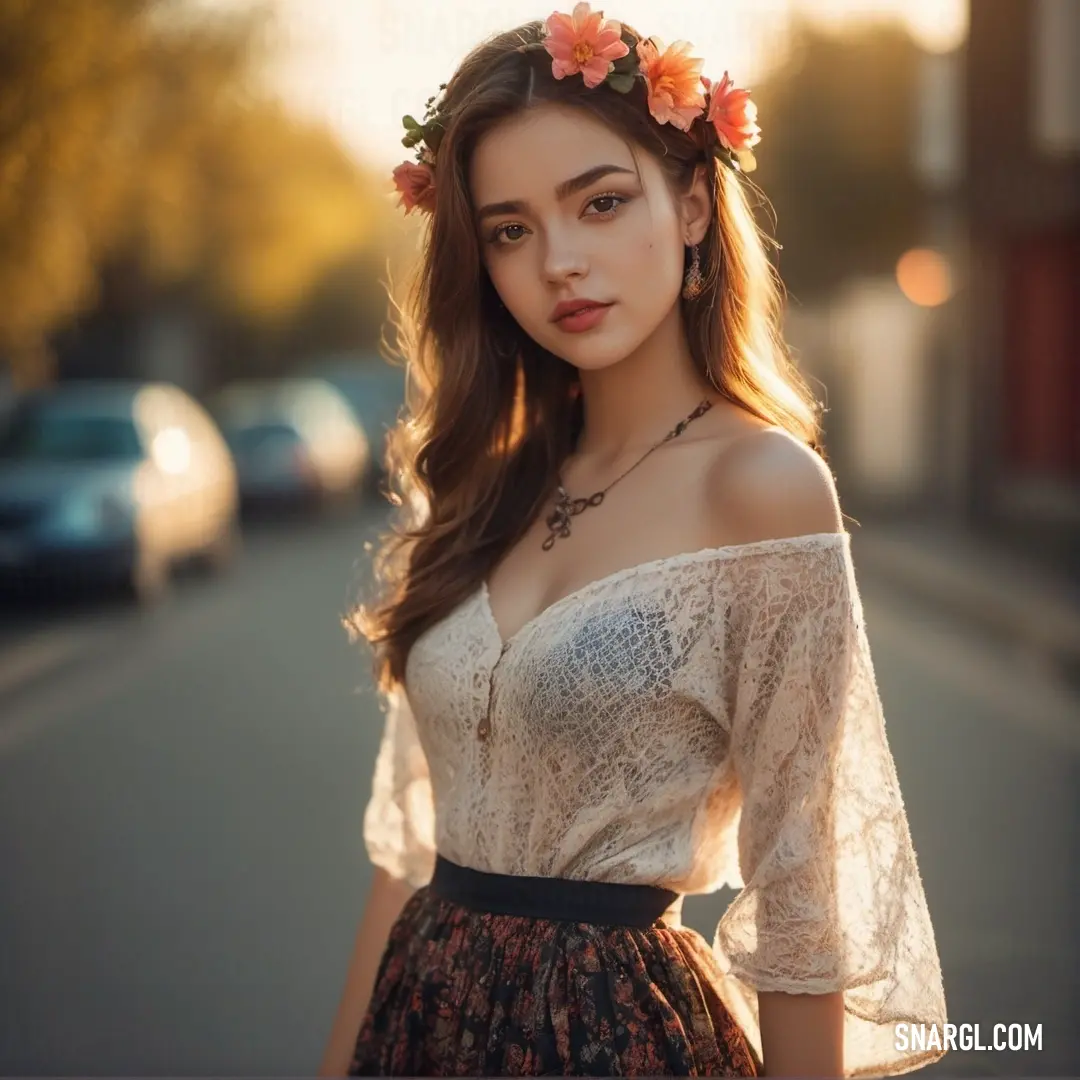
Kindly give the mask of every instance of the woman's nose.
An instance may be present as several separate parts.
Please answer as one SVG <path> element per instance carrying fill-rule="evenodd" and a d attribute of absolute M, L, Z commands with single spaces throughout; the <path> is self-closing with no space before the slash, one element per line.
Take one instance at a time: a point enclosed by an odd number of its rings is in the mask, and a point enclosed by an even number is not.
<path fill-rule="evenodd" d="M 587 260 L 579 244 L 574 242 L 570 236 L 549 233 L 544 254 L 544 274 L 551 282 L 558 282 L 570 276 L 583 276 L 587 269 Z"/>

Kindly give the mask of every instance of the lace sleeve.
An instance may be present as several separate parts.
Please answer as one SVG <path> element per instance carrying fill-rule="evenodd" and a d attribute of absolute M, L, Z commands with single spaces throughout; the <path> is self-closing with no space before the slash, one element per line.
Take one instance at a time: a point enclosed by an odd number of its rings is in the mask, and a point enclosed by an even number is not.
<path fill-rule="evenodd" d="M 911 1071 L 943 1056 L 940 1050 L 898 1051 L 896 1023 L 945 1024 L 945 1001 L 937 949 L 882 714 L 849 547 L 847 543 L 766 559 L 740 590 L 739 655 L 731 733 L 733 760 L 743 797 L 738 830 L 739 866 L 744 886 L 718 924 L 713 947 L 722 966 L 751 990 L 818 994 L 843 990 L 845 1076 L 891 1075 Z"/>
<path fill-rule="evenodd" d="M 364 842 L 371 861 L 395 877 L 405 880 L 416 889 L 429 882 L 434 867 L 435 853 L 434 829 L 435 815 L 427 759 L 418 737 L 411 708 L 404 690 L 398 686 L 389 696 L 383 733 L 374 769 L 372 794 L 364 815 Z"/>

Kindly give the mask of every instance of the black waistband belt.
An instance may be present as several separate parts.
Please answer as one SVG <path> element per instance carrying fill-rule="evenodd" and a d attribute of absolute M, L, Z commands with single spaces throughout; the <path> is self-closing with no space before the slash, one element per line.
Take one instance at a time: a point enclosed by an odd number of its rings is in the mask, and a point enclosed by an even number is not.
<path fill-rule="evenodd" d="M 564 921 L 647 927 L 657 920 L 681 894 L 655 886 L 488 873 L 460 866 L 439 855 L 436 859 L 434 874 L 429 887 L 432 894 L 473 909 L 495 913 Z"/>

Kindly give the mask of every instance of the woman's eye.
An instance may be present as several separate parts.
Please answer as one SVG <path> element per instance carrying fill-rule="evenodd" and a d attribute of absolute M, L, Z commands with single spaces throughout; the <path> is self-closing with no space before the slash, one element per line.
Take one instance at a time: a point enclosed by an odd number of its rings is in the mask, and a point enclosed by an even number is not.
<path fill-rule="evenodd" d="M 595 197 L 590 201 L 589 206 L 598 206 L 597 213 L 589 216 L 609 217 L 613 214 L 619 205 L 627 201 L 626 198 L 613 194 L 607 194 Z M 609 204 L 604 207 L 597 204 Z"/>
<path fill-rule="evenodd" d="M 508 236 L 509 230 L 520 230 L 524 231 L 525 225 L 517 224 L 498 225 L 492 232 L 489 238 L 489 243 L 501 243 L 505 239 L 514 242 L 520 239 L 521 235 Z"/>

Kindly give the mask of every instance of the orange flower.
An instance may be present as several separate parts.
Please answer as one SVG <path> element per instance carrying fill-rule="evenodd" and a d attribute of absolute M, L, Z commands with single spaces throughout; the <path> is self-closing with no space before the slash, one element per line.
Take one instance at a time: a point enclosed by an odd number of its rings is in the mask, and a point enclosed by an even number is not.
<path fill-rule="evenodd" d="M 406 215 L 414 209 L 429 213 L 434 209 L 435 197 L 435 177 L 432 169 L 428 164 L 420 163 L 404 162 L 393 170 L 394 183 L 401 196 L 397 205 L 404 206 Z"/>
<path fill-rule="evenodd" d="M 648 92 L 648 105 L 651 114 L 658 123 L 669 123 L 683 131 L 687 131 L 693 122 L 704 111 L 705 99 L 702 92 L 701 71 L 703 60 L 689 56 L 690 43 L 683 41 L 675 42 L 665 50 L 660 39 L 645 39 L 638 42 L 636 49 L 641 71 L 645 78 Z"/>
<path fill-rule="evenodd" d="M 710 91 L 710 101 L 707 118 L 713 125 L 722 144 L 728 149 L 736 152 L 746 150 L 760 142 L 760 128 L 756 123 L 757 107 L 750 99 L 748 90 L 735 88 L 726 71 L 721 83 L 713 88 L 707 79 L 703 80 Z"/>
<path fill-rule="evenodd" d="M 571 15 L 554 12 L 546 19 L 545 27 L 547 34 L 543 42 L 544 48 L 552 57 L 552 75 L 558 79 L 581 72 L 586 87 L 593 88 L 603 82 L 612 69 L 614 61 L 628 54 L 629 48 L 621 39 L 622 28 L 620 22 L 604 19 L 602 11 L 592 12 L 589 4 L 584 0 L 576 4 Z"/>

